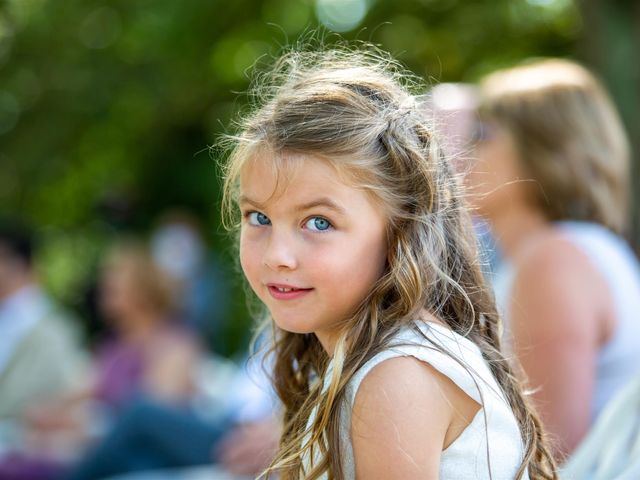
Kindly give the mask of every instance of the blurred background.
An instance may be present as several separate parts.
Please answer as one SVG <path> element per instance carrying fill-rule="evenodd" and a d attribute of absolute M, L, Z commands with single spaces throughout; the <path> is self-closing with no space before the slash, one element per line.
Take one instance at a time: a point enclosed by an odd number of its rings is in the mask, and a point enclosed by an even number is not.
<path fill-rule="evenodd" d="M 41 246 L 36 263 L 42 281 L 58 300 L 78 313 L 90 335 L 99 327 L 91 325 L 91 293 L 101 252 L 111 239 L 124 231 L 148 235 L 175 209 L 193 217 L 225 289 L 226 322 L 210 341 L 222 355 L 231 355 L 246 346 L 249 319 L 234 268 L 230 239 L 219 225 L 219 180 L 213 146 L 218 136 L 228 130 L 233 114 L 242 108 L 248 83 L 247 71 L 262 55 L 276 55 L 281 47 L 320 25 L 344 38 L 372 41 L 390 52 L 429 82 L 473 82 L 486 73 L 531 57 L 551 56 L 572 57 L 584 63 L 602 77 L 617 103 L 634 144 L 636 181 L 640 126 L 640 61 L 640 3 L 633 1 L 571 0 L 393 0 L 267 0 L 263 1 L 169 0 L 104 1 L 2 0 L 0 9 L 0 216 L 18 216 L 34 227 Z M 637 246 L 640 232 L 636 207 L 631 242 Z"/>

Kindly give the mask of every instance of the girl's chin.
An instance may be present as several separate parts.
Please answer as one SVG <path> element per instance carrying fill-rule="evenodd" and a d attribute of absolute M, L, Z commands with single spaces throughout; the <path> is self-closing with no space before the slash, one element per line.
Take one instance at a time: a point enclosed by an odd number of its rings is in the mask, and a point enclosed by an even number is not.
<path fill-rule="evenodd" d="M 303 326 L 296 322 L 282 321 L 272 316 L 272 318 L 277 327 L 281 329 L 290 333 L 301 334 L 306 334 L 313 333 L 313 329 L 307 328 Z"/>

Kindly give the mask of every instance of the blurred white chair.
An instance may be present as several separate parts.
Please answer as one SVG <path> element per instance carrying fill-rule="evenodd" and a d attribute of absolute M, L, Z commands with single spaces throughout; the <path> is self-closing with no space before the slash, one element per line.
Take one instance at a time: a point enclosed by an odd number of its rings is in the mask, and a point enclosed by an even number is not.
<path fill-rule="evenodd" d="M 560 469 L 560 479 L 565 480 L 635 480 L 640 479 L 640 376 L 635 379 L 613 398 L 604 409 L 592 428 L 578 448 Z"/>

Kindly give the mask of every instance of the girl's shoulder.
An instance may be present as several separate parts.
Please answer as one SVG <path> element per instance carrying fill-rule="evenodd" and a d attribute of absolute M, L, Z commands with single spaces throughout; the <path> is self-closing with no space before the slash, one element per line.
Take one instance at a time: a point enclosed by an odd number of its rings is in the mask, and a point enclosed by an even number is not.
<path fill-rule="evenodd" d="M 381 471 L 390 471 L 398 478 L 411 478 L 415 477 L 436 478 L 439 471 L 442 446 L 448 447 L 471 422 L 480 407 L 475 401 L 463 393 L 451 380 L 429 364 L 410 356 L 401 356 L 388 359 L 376 365 L 362 381 L 352 407 L 351 435 L 356 467 L 356 478 L 368 478 Z"/>
<path fill-rule="evenodd" d="M 508 451 L 513 464 L 500 466 L 496 471 L 517 469 L 522 452 L 520 431 L 512 411 L 479 348 L 467 338 L 442 325 L 426 322 L 417 322 L 399 332 L 388 347 L 374 356 L 361 367 L 347 385 L 346 402 L 341 418 L 342 437 L 349 446 L 344 467 L 350 472 L 360 463 L 403 472 L 407 478 L 417 476 L 416 471 L 409 470 L 419 465 L 422 477 L 429 478 L 437 476 L 432 470 L 440 471 L 440 478 L 466 478 L 478 469 L 484 471 L 487 439 L 496 444 L 497 450 Z M 362 458 L 362 454 L 367 456 L 367 462 L 353 462 L 354 457 Z M 492 458 L 492 462 L 504 463 L 498 458 Z M 369 472 L 358 472 L 366 479 Z M 398 465 L 388 463 L 391 457 Z M 392 455 L 395 447 L 397 455 Z"/>
<path fill-rule="evenodd" d="M 427 371 L 451 380 L 456 386 L 475 401 L 479 403 L 486 387 L 498 387 L 478 347 L 470 340 L 447 327 L 433 322 L 415 322 L 399 331 L 386 348 L 367 361 L 354 375 L 347 386 L 347 399 L 352 406 L 360 386 L 374 369 L 387 373 L 389 383 L 415 379 L 416 370 L 402 368 L 412 360 L 428 366 L 426 371 L 423 365 L 420 370 L 424 375 Z M 406 356 L 409 360 L 401 361 Z M 386 377 L 380 379 L 387 381 Z"/>

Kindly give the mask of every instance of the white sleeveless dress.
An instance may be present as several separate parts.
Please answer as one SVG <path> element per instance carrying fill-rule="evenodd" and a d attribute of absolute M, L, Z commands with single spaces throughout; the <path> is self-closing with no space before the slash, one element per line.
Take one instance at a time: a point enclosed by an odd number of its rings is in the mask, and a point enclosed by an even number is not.
<path fill-rule="evenodd" d="M 348 384 L 345 401 L 341 406 L 340 431 L 342 465 L 346 480 L 355 480 L 355 466 L 351 438 L 351 413 L 359 386 L 368 373 L 377 365 L 390 358 L 406 356 L 412 356 L 430 365 L 449 378 L 470 397 L 482 406 L 472 421 L 456 440 L 442 452 L 439 479 L 444 480 L 483 479 L 505 480 L 514 478 L 523 458 L 523 446 L 519 427 L 513 414 L 479 349 L 474 343 L 445 327 L 437 324 L 420 322 L 418 327 L 426 338 L 409 328 L 403 329 L 394 340 L 389 348 L 376 355 L 360 368 Z M 309 471 L 309 458 L 303 458 L 304 470 Z M 327 387 L 331 372 L 330 367 L 324 380 Z M 309 421 L 309 426 L 314 421 L 315 411 Z M 524 479 L 530 478 L 525 474 Z"/>

